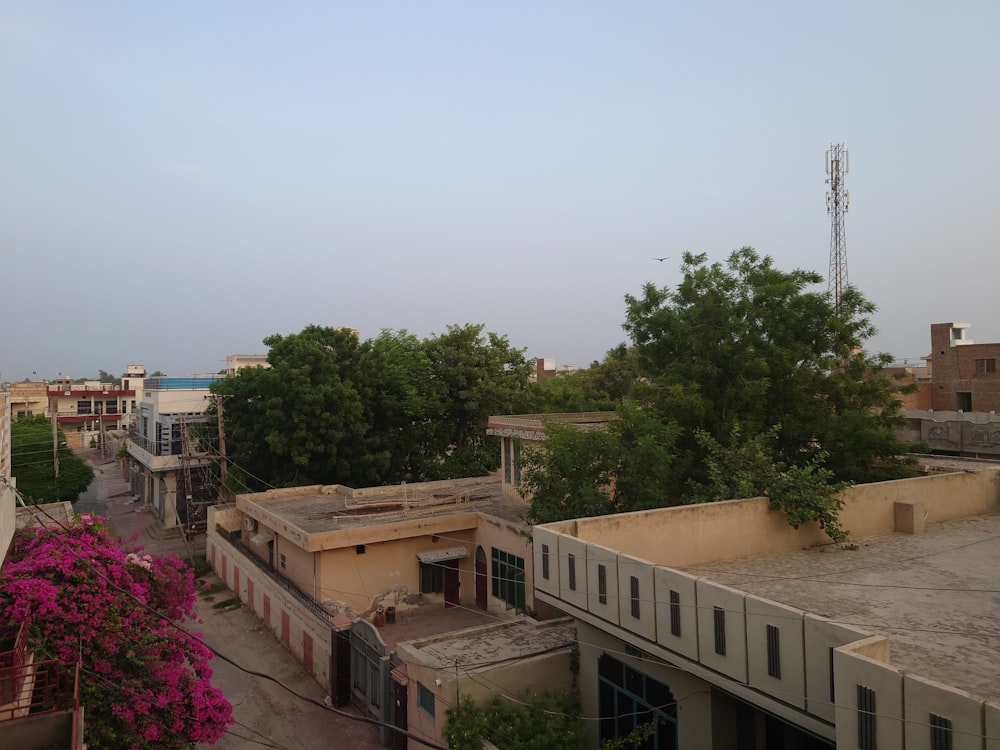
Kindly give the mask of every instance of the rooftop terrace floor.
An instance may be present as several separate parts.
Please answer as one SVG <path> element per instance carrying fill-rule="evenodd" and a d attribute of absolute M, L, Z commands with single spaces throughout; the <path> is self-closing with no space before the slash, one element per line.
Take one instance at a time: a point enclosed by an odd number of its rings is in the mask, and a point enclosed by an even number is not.
<path fill-rule="evenodd" d="M 891 664 L 912 673 L 963 689 L 978 697 L 1000 703 L 1000 513 L 929 525 L 924 535 L 888 534 L 857 540 L 858 550 L 847 550 L 834 545 L 683 568 L 687 572 L 890 638 Z"/>

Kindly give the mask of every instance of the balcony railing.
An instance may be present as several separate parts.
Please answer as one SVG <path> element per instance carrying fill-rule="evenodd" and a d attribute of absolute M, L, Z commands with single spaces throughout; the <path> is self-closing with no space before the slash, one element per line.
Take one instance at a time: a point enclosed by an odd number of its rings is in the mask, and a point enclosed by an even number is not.
<path fill-rule="evenodd" d="M 78 684 L 79 664 L 67 665 L 56 659 L 0 669 L 0 722 L 14 720 L 29 715 L 33 716 L 60 711 L 78 711 Z"/>
<path fill-rule="evenodd" d="M 322 604 L 303 591 L 288 578 L 274 570 L 251 551 L 242 541 L 242 532 L 238 530 L 231 531 L 224 529 L 221 525 L 217 525 L 216 532 L 240 551 L 244 556 L 278 585 L 287 591 L 311 612 L 322 620 L 327 621 L 333 618 L 337 613 L 328 609 Z"/>

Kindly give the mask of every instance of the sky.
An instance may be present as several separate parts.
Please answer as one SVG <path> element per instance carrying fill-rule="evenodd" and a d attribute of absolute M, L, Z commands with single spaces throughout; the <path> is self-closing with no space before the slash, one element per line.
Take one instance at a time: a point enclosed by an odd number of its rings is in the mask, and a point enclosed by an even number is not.
<path fill-rule="evenodd" d="M 505 0 L 498 2 L 80 2 L 2 0 L 0 10 L 0 368 L 3 380 L 121 373 L 129 363 L 177 375 L 221 370 L 227 354 L 265 352 L 264 337 L 298 332 L 310 324 L 356 327 L 365 340 L 388 328 L 430 337 L 453 324 L 480 323 L 533 356 L 585 367 L 624 340 L 625 295 L 640 295 L 644 284 L 676 285 L 684 250 L 719 259 L 748 244 L 783 268 L 828 272 L 830 245 L 824 154 L 833 142 L 850 151 L 846 236 L 849 281 L 877 305 L 869 348 L 915 364 L 928 352 L 931 322 L 968 321 L 975 342 L 1000 342 L 997 296 L 1000 150 L 1000 2 L 847 1 L 836 3 Z"/>

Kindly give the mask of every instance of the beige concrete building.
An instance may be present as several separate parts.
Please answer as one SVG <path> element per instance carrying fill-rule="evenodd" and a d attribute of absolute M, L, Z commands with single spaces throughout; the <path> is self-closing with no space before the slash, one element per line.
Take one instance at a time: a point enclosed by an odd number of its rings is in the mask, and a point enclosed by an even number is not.
<path fill-rule="evenodd" d="M 136 406 L 136 392 L 128 381 L 122 384 L 87 381 L 81 384 L 65 378 L 48 384 L 49 416 L 55 414 L 58 425 L 64 433 L 69 448 L 78 448 L 98 443 L 107 432 L 128 430 L 130 415 Z"/>
<path fill-rule="evenodd" d="M 433 743 L 446 744 L 442 734 L 447 718 L 447 709 L 456 705 L 461 698 L 470 697 L 480 706 L 499 693 L 519 699 L 539 697 L 546 693 L 569 690 L 573 686 L 572 649 L 575 642 L 575 625 L 570 617 L 540 622 L 529 618 L 399 643 L 396 649 L 403 664 L 397 671 L 397 681 L 406 687 L 408 729 Z"/>
<path fill-rule="evenodd" d="M 21 381 L 8 384 L 8 390 L 10 397 L 11 416 L 15 419 L 24 417 L 39 416 L 48 416 L 49 410 L 48 384 L 44 381 Z"/>
<path fill-rule="evenodd" d="M 584 716 L 593 717 L 590 746 L 652 719 L 658 720 L 653 748 L 840 748 L 884 750 L 1000 747 L 1000 612 L 996 594 L 996 560 L 1000 557 L 999 470 L 992 469 L 857 486 L 845 491 L 841 518 L 856 540 L 857 550 L 834 546 L 816 526 L 790 527 L 781 514 L 770 512 L 766 497 L 568 521 L 535 527 L 533 548 L 537 601 L 549 603 L 577 619 L 580 650 L 580 679 Z"/>
<path fill-rule="evenodd" d="M 546 437 L 545 430 L 547 424 L 571 424 L 580 429 L 600 429 L 609 422 L 617 418 L 617 412 L 580 412 L 570 413 L 535 414 L 492 416 L 488 419 L 487 434 L 501 438 L 501 471 L 502 493 L 505 498 L 512 500 L 521 499 L 521 477 L 525 451 L 542 449 Z"/>
<path fill-rule="evenodd" d="M 405 485 L 356 489 L 336 485 L 291 488 L 237 496 L 235 506 L 211 508 L 206 551 L 214 570 L 330 693 L 337 706 L 351 701 L 371 715 L 391 723 L 406 720 L 406 713 L 396 713 L 400 682 L 392 673 L 404 663 L 382 635 L 382 628 L 402 619 L 414 619 L 424 612 L 452 608 L 502 620 L 536 612 L 529 529 L 524 520 L 525 502 L 503 499 L 496 476 Z M 542 604 L 542 614 L 553 614 Z"/>
<path fill-rule="evenodd" d="M 236 375 L 240 369 L 250 367 L 256 367 L 271 368 L 267 358 L 268 354 L 233 354 L 227 355 L 226 362 L 226 375 Z"/>

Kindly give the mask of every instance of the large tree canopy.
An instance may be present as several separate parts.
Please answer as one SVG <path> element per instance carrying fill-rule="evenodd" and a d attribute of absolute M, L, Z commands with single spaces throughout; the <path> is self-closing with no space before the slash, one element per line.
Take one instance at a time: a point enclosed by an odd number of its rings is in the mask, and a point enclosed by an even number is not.
<path fill-rule="evenodd" d="M 35 503 L 45 503 L 61 501 L 75 502 L 81 493 L 85 491 L 94 478 L 94 472 L 89 464 L 74 454 L 65 444 L 65 437 L 61 428 L 57 431 L 59 471 L 57 477 L 54 466 L 51 422 L 44 416 L 21 417 L 11 423 L 11 473 L 17 480 L 17 486 L 21 493 Z"/>
<path fill-rule="evenodd" d="M 625 397 L 632 415 L 626 421 L 637 440 L 653 438 L 652 427 L 674 426 L 670 468 L 659 473 L 659 505 L 729 497 L 781 487 L 802 498 L 806 487 L 839 487 L 842 481 L 870 481 L 899 476 L 907 470 L 898 456 L 906 449 L 893 434 L 900 410 L 899 385 L 881 373 L 889 357 L 865 352 L 864 343 L 875 333 L 869 317 L 875 306 L 853 287 L 844 293 L 838 312 L 828 294 L 812 288 L 823 280 L 817 274 L 800 270 L 782 271 L 749 247 L 733 252 L 725 263 L 709 263 L 705 255 L 684 254 L 681 282 L 674 288 L 646 284 L 640 297 L 628 295 L 625 328 L 632 338 L 638 378 Z M 536 457 L 528 472 L 529 486 L 536 490 L 550 482 L 555 458 Z M 753 442 L 753 459 L 739 481 L 722 465 L 724 457 L 746 455 L 745 442 Z M 613 488 L 625 476 L 619 468 L 598 481 Z M 546 492 L 534 502 L 550 508 L 555 497 Z M 637 409 L 647 418 L 635 420 Z"/>
<path fill-rule="evenodd" d="M 269 369 L 247 368 L 212 385 L 213 393 L 223 394 L 227 451 L 233 462 L 270 485 L 318 483 L 362 486 L 482 474 L 497 466 L 500 452 L 485 436 L 488 415 L 518 410 L 525 402 L 530 367 L 521 350 L 513 348 L 505 337 L 483 332 L 483 325 L 450 326 L 445 334 L 422 340 L 406 332 L 384 331 L 374 340 L 359 341 L 352 331 L 311 325 L 298 334 L 267 337 Z M 253 478 L 245 475 L 241 479 L 256 490 Z"/>
<path fill-rule="evenodd" d="M 0 576 L 0 622 L 26 622 L 29 627 L 29 644 L 38 659 L 57 659 L 69 664 L 81 661 L 80 698 L 85 709 L 84 736 L 90 747 L 115 748 L 189 748 L 200 742 L 215 743 L 231 722 L 231 705 L 211 683 L 210 651 L 199 641 L 171 623 L 193 623 L 194 588 L 191 570 L 176 556 L 155 558 L 141 553 L 141 548 L 122 549 L 100 520 L 84 514 L 65 530 L 50 530 L 35 526 L 19 530 Z"/>

